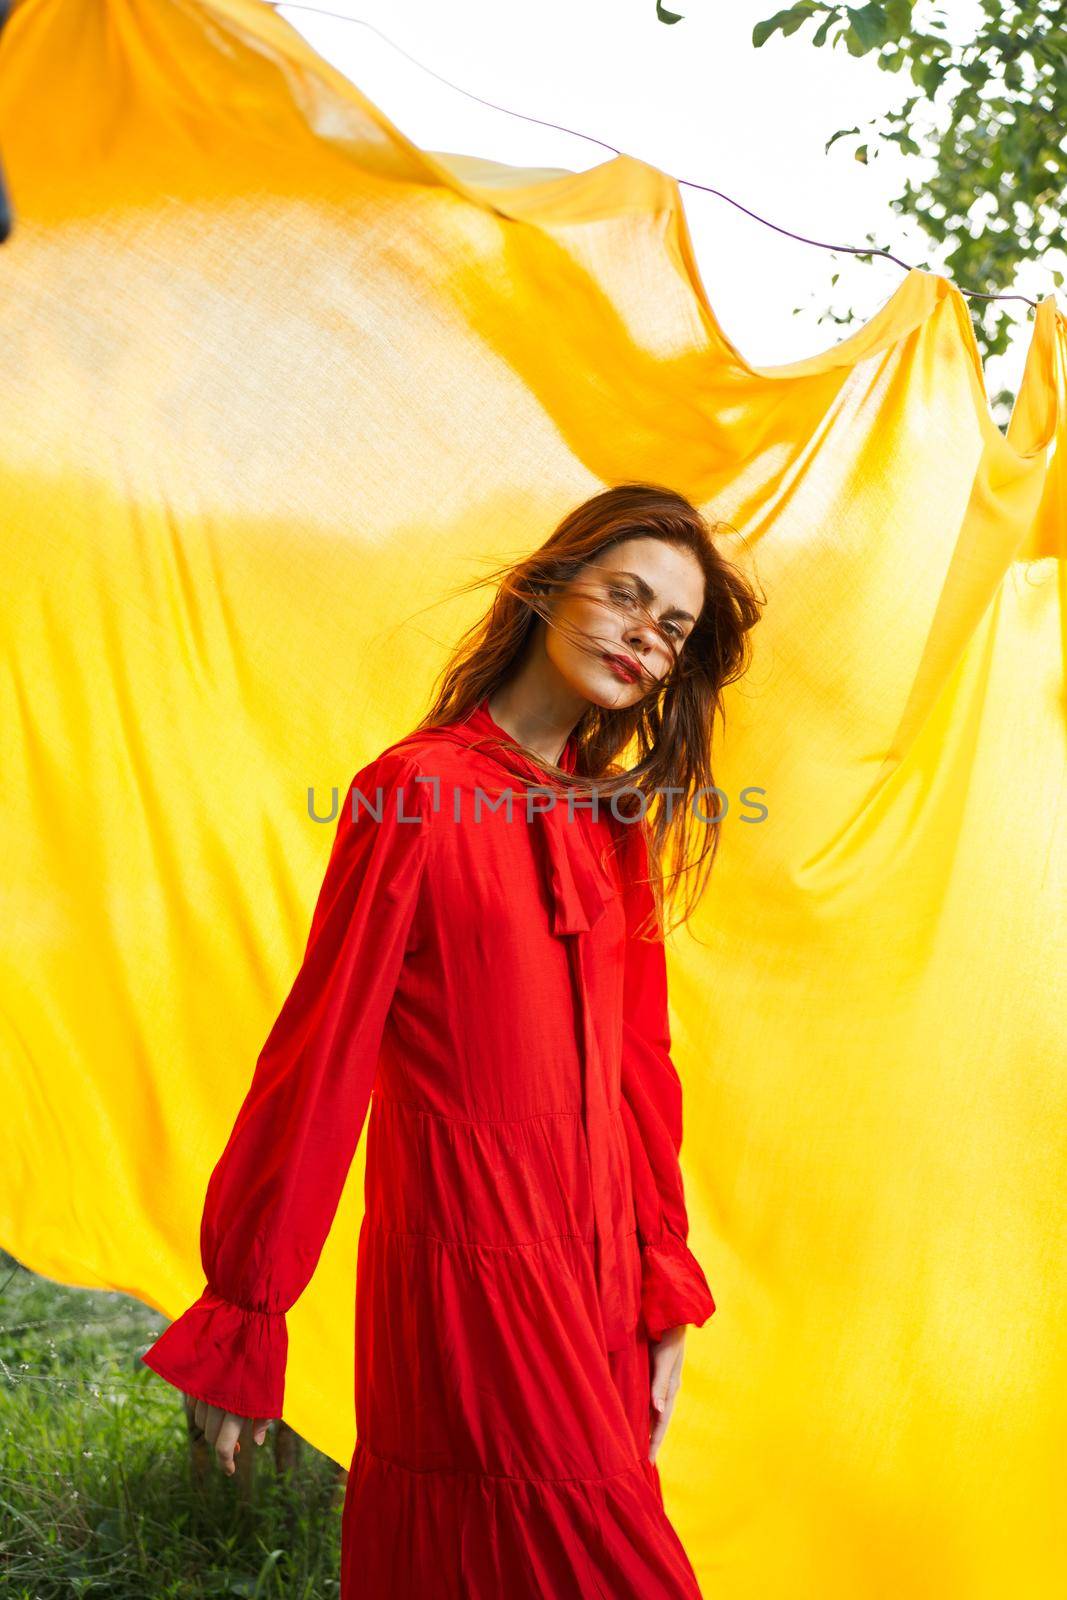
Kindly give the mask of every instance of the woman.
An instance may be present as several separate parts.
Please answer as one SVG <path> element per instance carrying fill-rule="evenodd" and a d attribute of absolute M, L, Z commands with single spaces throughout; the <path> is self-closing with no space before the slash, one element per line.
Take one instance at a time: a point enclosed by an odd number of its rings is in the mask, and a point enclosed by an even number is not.
<path fill-rule="evenodd" d="M 248 1422 L 257 1444 L 282 1411 L 287 1311 L 312 1277 L 371 1101 L 356 1299 L 356 1441 L 341 1524 L 343 1598 L 691 1597 L 700 1594 L 691 1565 L 663 1507 L 656 1458 L 677 1396 L 687 1324 L 703 1325 L 716 1305 L 691 1251 L 680 1168 L 681 1096 L 670 1054 L 659 863 L 664 842 L 702 835 L 700 852 L 673 875 L 711 865 L 718 832 L 687 800 L 712 784 L 708 747 L 722 688 L 742 672 L 758 606 L 744 578 L 719 555 L 699 514 L 679 494 L 652 484 L 621 484 L 576 507 L 536 553 L 505 573 L 490 612 L 454 658 L 428 717 L 357 773 L 345 799 L 299 973 L 258 1059 L 250 1088 L 208 1187 L 200 1237 L 207 1287 L 144 1355 L 148 1365 L 197 1401 L 196 1417 L 228 1473 Z M 612 760 L 636 738 L 640 759 L 627 771 Z"/>

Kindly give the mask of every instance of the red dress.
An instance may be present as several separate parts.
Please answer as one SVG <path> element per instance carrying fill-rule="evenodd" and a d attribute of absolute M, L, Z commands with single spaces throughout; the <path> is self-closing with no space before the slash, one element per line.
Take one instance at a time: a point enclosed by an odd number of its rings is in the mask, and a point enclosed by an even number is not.
<path fill-rule="evenodd" d="M 569 803 L 490 716 L 485 699 L 465 719 L 403 737 L 357 773 L 345 799 L 300 970 L 257 1061 L 251 1086 L 208 1186 L 200 1236 L 206 1290 L 145 1353 L 146 1363 L 181 1390 L 243 1416 L 282 1416 L 287 1311 L 312 1277 L 369 1107 L 364 1208 L 357 1258 L 355 1407 L 357 1432 L 342 1521 L 342 1600 L 587 1600 L 666 1600 L 700 1596 L 690 1563 L 663 1506 L 657 1466 L 649 1462 L 649 1338 L 678 1323 L 703 1324 L 716 1305 L 690 1249 L 680 1168 L 681 1090 L 671 1059 L 663 943 L 633 936 L 652 895 L 635 877 L 648 863 L 641 828 Z M 569 739 L 560 766 L 573 772 L 577 745 Z M 508 742 L 506 753 L 477 747 L 487 737 Z"/>

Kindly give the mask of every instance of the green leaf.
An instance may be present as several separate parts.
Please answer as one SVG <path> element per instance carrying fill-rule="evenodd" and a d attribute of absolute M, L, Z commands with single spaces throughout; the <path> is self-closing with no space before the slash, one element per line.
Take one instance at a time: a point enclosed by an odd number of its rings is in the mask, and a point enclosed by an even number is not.
<path fill-rule="evenodd" d="M 285 1553 L 283 1548 L 277 1548 L 270 1551 L 265 1559 L 257 1576 L 252 1600 L 258 1600 L 267 1592 L 267 1580 L 279 1561 Z"/>
<path fill-rule="evenodd" d="M 780 11 L 770 18 L 759 23 L 753 28 L 752 43 L 758 49 L 776 32 L 781 32 L 786 37 L 795 32 L 815 11 L 814 0 L 803 0 L 803 2 L 787 9 Z"/>
<path fill-rule="evenodd" d="M 891 37 L 898 39 L 911 30 L 913 5 L 913 0 L 888 0 L 886 11 L 888 26 Z"/>
<path fill-rule="evenodd" d="M 873 48 L 886 42 L 887 34 L 887 19 L 884 5 L 876 3 L 872 3 L 855 10 L 849 10 L 850 34 L 858 40 L 861 48 L 858 53 L 864 53 Z"/>
<path fill-rule="evenodd" d="M 657 0 L 656 13 L 658 20 L 667 24 L 672 24 L 684 19 L 681 15 L 665 11 L 662 5 L 662 0 Z"/>
<path fill-rule="evenodd" d="M 949 69 L 949 64 L 938 59 L 924 64 L 917 72 L 916 76 L 921 85 L 928 95 L 933 95 L 944 80 Z"/>
<path fill-rule="evenodd" d="M 846 129 L 841 129 L 834 133 L 824 146 L 824 154 L 828 152 L 831 147 L 839 138 L 860 133 L 859 126 Z"/>

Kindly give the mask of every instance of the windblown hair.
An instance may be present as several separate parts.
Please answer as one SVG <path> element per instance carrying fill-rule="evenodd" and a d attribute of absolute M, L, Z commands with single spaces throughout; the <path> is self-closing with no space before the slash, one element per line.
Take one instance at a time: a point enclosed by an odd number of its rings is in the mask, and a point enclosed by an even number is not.
<path fill-rule="evenodd" d="M 578 756 L 573 775 L 527 751 L 553 784 L 599 796 L 598 806 L 613 805 L 616 816 L 642 816 L 659 932 L 666 933 L 664 907 L 677 899 L 679 882 L 687 885 L 681 921 L 688 921 L 704 891 L 718 850 L 721 809 L 714 788 L 711 753 L 716 717 L 725 724 L 724 689 L 746 672 L 752 654 L 749 633 L 760 617 L 762 605 L 744 575 L 717 550 L 712 533 L 735 532 L 725 523 L 708 524 L 689 500 L 665 486 L 629 481 L 601 491 L 572 509 L 536 552 L 457 589 L 460 594 L 489 582 L 498 585 L 491 607 L 461 638 L 438 680 L 431 707 L 417 726 L 422 730 L 461 718 L 510 679 L 531 643 L 538 617 L 554 629 L 564 625 L 554 614 L 553 596 L 578 589 L 610 608 L 602 572 L 584 572 L 587 563 L 621 541 L 641 536 L 660 539 L 693 553 L 705 576 L 705 600 L 699 617 L 665 678 L 645 677 L 646 696 L 632 706 L 616 710 L 591 705 L 574 728 Z M 675 654 L 676 643 L 632 594 L 627 615 L 641 615 Z M 576 647 L 601 655 L 603 642 L 576 630 L 568 634 Z M 636 759 L 628 765 L 617 760 L 636 743 Z"/>

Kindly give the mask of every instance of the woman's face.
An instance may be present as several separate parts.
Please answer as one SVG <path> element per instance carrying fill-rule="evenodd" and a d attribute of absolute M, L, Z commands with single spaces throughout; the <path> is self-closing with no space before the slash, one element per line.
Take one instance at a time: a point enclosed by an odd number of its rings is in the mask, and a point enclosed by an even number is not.
<path fill-rule="evenodd" d="M 646 697 L 674 665 L 699 617 L 705 598 L 704 572 L 693 553 L 655 537 L 637 536 L 618 542 L 585 564 L 569 587 L 560 593 L 546 637 L 546 654 L 569 688 L 604 709 L 625 709 Z M 660 625 L 666 640 L 652 627 L 649 616 Z"/>

